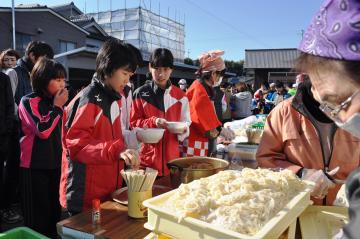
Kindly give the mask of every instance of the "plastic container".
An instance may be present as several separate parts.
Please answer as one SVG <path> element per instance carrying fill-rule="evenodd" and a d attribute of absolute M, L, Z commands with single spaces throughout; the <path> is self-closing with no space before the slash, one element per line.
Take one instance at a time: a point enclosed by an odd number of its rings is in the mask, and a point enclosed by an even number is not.
<path fill-rule="evenodd" d="M 340 238 L 335 236 L 340 232 L 343 226 L 349 222 L 348 212 L 348 208 L 344 207 L 328 206 L 309 206 L 299 218 L 300 225 L 302 237 L 304 239 L 310 239 L 315 238 L 319 239 L 336 238 Z"/>
<path fill-rule="evenodd" d="M 25 227 L 17 227 L 19 228 L 12 229 L 0 234 L 0 238 L 3 239 L 47 239 L 49 238 L 45 236 L 37 232 L 36 232 L 29 228 Z"/>
<path fill-rule="evenodd" d="M 228 148 L 228 159 L 230 160 L 233 158 L 239 158 L 243 161 L 256 161 L 256 154 L 258 147 L 258 145 L 252 144 L 230 144 Z"/>
<path fill-rule="evenodd" d="M 143 202 L 144 206 L 148 207 L 148 222 L 143 226 L 156 234 L 164 234 L 174 238 L 209 239 L 243 239 L 278 238 L 291 224 L 295 222 L 298 216 L 311 204 L 310 197 L 310 188 L 307 188 L 294 197 L 282 210 L 266 223 L 262 229 L 252 236 L 246 235 L 219 227 L 191 217 L 186 217 L 179 222 L 175 213 L 163 207 L 167 199 L 176 192 L 174 190 Z"/>

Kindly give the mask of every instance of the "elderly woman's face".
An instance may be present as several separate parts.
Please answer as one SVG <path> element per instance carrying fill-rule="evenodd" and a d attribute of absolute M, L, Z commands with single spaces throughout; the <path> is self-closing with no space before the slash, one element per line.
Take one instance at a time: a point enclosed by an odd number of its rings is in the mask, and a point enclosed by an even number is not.
<path fill-rule="evenodd" d="M 349 97 L 353 95 L 356 91 L 360 89 L 360 84 L 355 82 L 347 75 L 342 66 L 338 63 L 333 63 L 333 67 L 330 69 L 317 69 L 308 73 L 313 87 L 312 91 L 315 99 L 321 103 L 325 103 L 332 106 L 339 106 L 343 102 Z M 355 95 L 348 107 L 347 107 L 339 112 L 338 117 L 342 120 L 340 121 L 345 121 L 351 117 L 355 113 L 360 112 L 360 93 Z"/>

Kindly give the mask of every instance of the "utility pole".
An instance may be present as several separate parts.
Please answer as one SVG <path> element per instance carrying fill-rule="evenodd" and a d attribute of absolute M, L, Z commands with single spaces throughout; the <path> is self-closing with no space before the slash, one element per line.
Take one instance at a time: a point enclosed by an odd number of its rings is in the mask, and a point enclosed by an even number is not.
<path fill-rule="evenodd" d="M 15 33 L 16 33 L 15 28 L 16 27 L 15 24 L 15 5 L 14 1 L 16 0 L 12 0 L 12 27 L 13 43 L 13 49 L 16 50 L 16 40 L 15 36 L 16 38 Z"/>

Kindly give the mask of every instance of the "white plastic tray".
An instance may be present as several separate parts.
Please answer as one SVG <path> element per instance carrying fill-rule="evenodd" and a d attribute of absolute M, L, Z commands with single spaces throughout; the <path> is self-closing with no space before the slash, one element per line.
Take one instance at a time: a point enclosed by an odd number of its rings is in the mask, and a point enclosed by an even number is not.
<path fill-rule="evenodd" d="M 307 188 L 296 196 L 273 218 L 256 234 L 252 236 L 247 235 L 222 228 L 213 225 L 191 217 L 185 217 L 179 224 L 176 214 L 161 206 L 167 201 L 170 196 L 174 194 L 177 189 L 147 200 L 142 203 L 148 208 L 148 222 L 143 226 L 157 234 L 163 233 L 179 239 L 183 238 L 200 239 L 245 239 L 278 238 L 296 219 L 311 203 L 310 198 L 310 189 Z"/>

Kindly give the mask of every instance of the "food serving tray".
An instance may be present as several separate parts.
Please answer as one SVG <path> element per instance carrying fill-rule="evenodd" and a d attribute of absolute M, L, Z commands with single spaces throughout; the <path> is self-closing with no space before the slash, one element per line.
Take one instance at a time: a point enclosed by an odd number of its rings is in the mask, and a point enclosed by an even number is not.
<path fill-rule="evenodd" d="M 286 206 L 264 225 L 262 229 L 252 236 L 243 234 L 216 226 L 194 218 L 186 217 L 179 222 L 175 213 L 163 207 L 166 201 L 175 193 L 177 189 L 173 190 L 169 192 L 147 200 L 142 203 L 148 208 L 148 222 L 143 226 L 157 234 L 165 234 L 178 239 L 184 238 L 199 239 L 249 239 L 272 238 L 278 238 L 297 218 L 311 203 L 310 196 L 310 186 L 292 199 Z"/>

